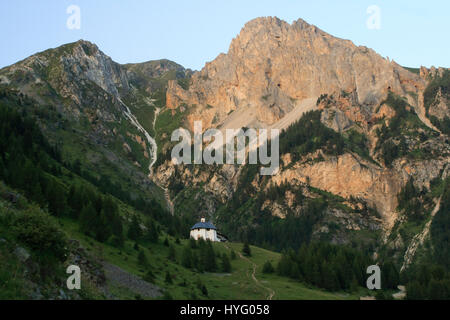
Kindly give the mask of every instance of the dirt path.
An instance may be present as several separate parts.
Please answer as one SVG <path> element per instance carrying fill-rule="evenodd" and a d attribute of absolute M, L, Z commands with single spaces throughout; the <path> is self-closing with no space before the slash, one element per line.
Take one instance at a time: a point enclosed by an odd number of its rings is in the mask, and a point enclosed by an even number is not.
<path fill-rule="evenodd" d="M 269 295 L 267 296 L 267 300 L 272 300 L 275 295 L 275 291 L 272 289 L 263 285 L 256 277 L 257 264 L 256 264 L 246 257 L 244 257 L 239 251 L 238 253 L 239 257 L 243 260 L 244 260 L 248 262 L 252 265 L 252 272 L 250 276 L 249 274 L 249 270 L 247 270 L 247 276 L 252 278 L 256 285 L 260 287 L 269 292 Z M 229 250 L 232 250 L 225 244 L 224 246 Z"/>
<path fill-rule="evenodd" d="M 269 291 L 269 296 L 268 294 L 267 300 L 272 300 L 275 294 L 275 291 L 272 289 L 263 285 L 256 277 L 256 273 L 257 265 L 251 261 L 251 260 L 246 257 L 245 257 L 240 253 L 238 253 L 239 257 L 244 260 L 245 260 L 251 264 L 253 269 L 252 272 L 251 277 L 258 287 L 259 286 L 268 291 Z"/>

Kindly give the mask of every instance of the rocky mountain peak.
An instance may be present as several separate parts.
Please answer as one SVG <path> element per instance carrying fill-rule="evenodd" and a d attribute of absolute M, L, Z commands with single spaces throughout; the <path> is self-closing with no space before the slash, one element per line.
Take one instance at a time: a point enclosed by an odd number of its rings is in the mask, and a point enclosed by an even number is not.
<path fill-rule="evenodd" d="M 75 100 L 79 103 L 79 99 L 81 87 L 85 85 L 87 81 L 96 85 L 111 95 L 118 97 L 120 91 L 127 91 L 129 87 L 125 72 L 122 67 L 105 54 L 94 44 L 84 39 L 55 48 L 47 50 L 36 54 L 16 64 L 1 70 L 2 75 L 6 79 L 15 79 L 21 90 L 32 96 L 36 96 L 35 92 L 37 87 L 43 86 L 43 83 L 47 83 L 64 98 L 71 98 Z"/>
<path fill-rule="evenodd" d="M 97 45 L 91 42 L 86 40 L 81 39 L 74 43 L 73 42 L 74 47 L 80 49 L 82 49 L 85 53 L 87 55 L 92 56 L 100 52 L 100 51 Z"/>
<path fill-rule="evenodd" d="M 198 105 L 191 118 L 200 118 L 209 126 L 225 126 L 230 123 L 237 124 L 234 120 L 228 120 L 230 114 L 240 109 L 239 119 L 246 118 L 240 125 L 251 127 L 275 126 L 287 115 L 296 115 L 292 121 L 296 121 L 301 112 L 294 111 L 300 107 L 310 109 L 320 95 L 355 91 L 358 104 L 375 107 L 392 91 L 403 96 L 408 92 L 417 92 L 425 86 L 419 76 L 404 69 L 394 62 L 382 57 L 372 50 L 365 47 L 357 47 L 350 41 L 334 37 L 301 19 L 290 24 L 275 17 L 256 18 L 247 23 L 231 44 L 228 53 L 219 55 L 215 60 L 209 63 L 199 72 L 194 75 L 189 90 L 185 91 L 173 83 L 169 84 L 167 96 L 168 106 L 175 109 L 181 104 Z"/>

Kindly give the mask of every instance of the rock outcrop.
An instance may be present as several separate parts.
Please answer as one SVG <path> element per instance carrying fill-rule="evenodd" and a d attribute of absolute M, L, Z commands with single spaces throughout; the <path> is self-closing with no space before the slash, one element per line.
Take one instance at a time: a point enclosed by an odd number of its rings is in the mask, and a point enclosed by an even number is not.
<path fill-rule="evenodd" d="M 285 181 L 306 183 L 316 188 L 327 191 L 345 198 L 353 197 L 357 199 L 364 199 L 370 206 L 375 207 L 382 217 L 387 227 L 391 227 L 395 221 L 396 217 L 394 213 L 397 206 L 397 201 L 396 196 L 407 181 L 407 175 L 400 175 L 394 174 L 392 170 L 378 167 L 375 165 L 361 159 L 357 156 L 348 153 L 338 157 L 329 157 L 324 161 L 311 164 L 297 164 L 292 168 L 285 170 L 279 175 L 272 178 L 275 184 L 280 184 Z"/>

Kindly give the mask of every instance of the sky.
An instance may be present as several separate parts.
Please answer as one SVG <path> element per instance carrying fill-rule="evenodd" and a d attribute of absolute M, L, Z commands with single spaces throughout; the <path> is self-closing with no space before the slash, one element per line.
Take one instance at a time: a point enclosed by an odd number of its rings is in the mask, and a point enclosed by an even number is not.
<path fill-rule="evenodd" d="M 450 1 L 446 0 L 338 0 L 163 0 L 0 0 L 0 34 L 2 42 L 0 50 L 0 68 L 12 64 L 38 52 L 82 39 L 93 42 L 117 63 L 134 63 L 166 58 L 194 70 L 200 70 L 206 62 L 214 60 L 218 54 L 227 52 L 231 41 L 240 31 L 246 22 L 261 16 L 276 16 L 290 23 L 301 18 L 335 36 L 351 40 L 356 44 L 372 48 L 380 54 L 408 67 L 433 66 L 450 67 L 450 43 L 449 39 L 450 23 Z M 71 6 L 79 7 L 79 15 L 74 11 L 67 12 Z"/>

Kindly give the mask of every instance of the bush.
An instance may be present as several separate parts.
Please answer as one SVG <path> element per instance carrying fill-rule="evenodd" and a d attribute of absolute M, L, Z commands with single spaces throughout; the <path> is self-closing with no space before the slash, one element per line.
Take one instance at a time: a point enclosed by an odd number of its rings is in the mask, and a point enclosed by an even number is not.
<path fill-rule="evenodd" d="M 176 252 L 174 246 L 170 245 L 169 248 L 168 259 L 171 261 L 175 262 L 176 260 Z"/>
<path fill-rule="evenodd" d="M 17 277 L 18 274 L 22 274 L 24 272 L 23 267 L 17 259 L 16 257 L 0 244 L 0 281 L 1 285 L 0 296 L 0 300 L 15 300 L 22 299 L 25 295 L 26 290 L 24 281 L 21 277 Z"/>
<path fill-rule="evenodd" d="M 246 241 L 243 246 L 242 252 L 244 256 L 249 257 L 251 256 L 251 250 L 249 245 Z"/>
<path fill-rule="evenodd" d="M 169 272 L 170 271 L 166 271 L 165 278 L 165 283 L 167 284 L 171 284 L 173 283 L 172 278 L 172 277 Z"/>
<path fill-rule="evenodd" d="M 144 280 L 148 282 L 153 283 L 155 279 L 155 277 L 152 271 L 150 270 L 148 270 L 144 277 Z"/>
<path fill-rule="evenodd" d="M 66 259 L 67 251 L 67 240 L 65 235 L 56 225 L 49 215 L 37 208 L 31 208 L 27 210 L 17 213 L 12 220 L 12 230 L 18 240 L 33 251 L 39 258 L 46 259 L 46 258 L 55 259 L 61 262 Z"/>
<path fill-rule="evenodd" d="M 231 266 L 230 261 L 228 257 L 225 253 L 223 253 L 222 258 L 222 270 L 227 273 L 231 272 Z"/>
<path fill-rule="evenodd" d="M 270 261 L 266 261 L 266 263 L 264 264 L 262 272 L 266 274 L 270 274 L 274 273 L 275 270 Z"/>
<path fill-rule="evenodd" d="M 142 250 L 140 250 L 138 256 L 138 264 L 144 267 L 147 267 L 148 265 L 148 260 L 146 255 L 144 251 Z"/>

